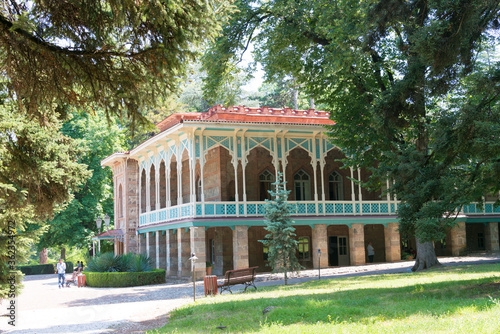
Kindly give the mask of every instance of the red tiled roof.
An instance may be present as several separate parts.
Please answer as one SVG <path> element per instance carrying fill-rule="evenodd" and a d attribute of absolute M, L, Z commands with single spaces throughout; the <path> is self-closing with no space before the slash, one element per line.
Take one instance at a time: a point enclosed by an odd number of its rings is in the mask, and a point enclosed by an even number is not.
<path fill-rule="evenodd" d="M 264 107 L 258 108 L 250 108 L 242 106 L 224 108 L 218 104 L 212 108 L 206 113 L 180 113 L 171 115 L 156 125 L 162 131 L 171 127 L 184 121 L 219 121 L 239 123 L 252 122 L 250 123 L 291 124 L 324 125 L 333 125 L 334 123 L 329 118 L 329 113 L 312 109 L 306 110 L 293 110 L 289 108 L 280 109 Z"/>

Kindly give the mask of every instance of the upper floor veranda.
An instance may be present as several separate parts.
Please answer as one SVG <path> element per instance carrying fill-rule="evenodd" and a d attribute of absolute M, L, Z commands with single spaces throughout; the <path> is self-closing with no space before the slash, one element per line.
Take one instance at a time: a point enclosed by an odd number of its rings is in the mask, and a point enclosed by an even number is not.
<path fill-rule="evenodd" d="M 381 216 L 397 217 L 398 200 L 382 192 L 371 192 L 360 187 L 356 181 L 367 181 L 371 173 L 366 169 L 345 168 L 341 160 L 347 158 L 325 133 L 325 126 L 333 125 L 327 113 L 313 110 L 296 111 L 289 109 L 251 108 L 240 107 L 224 108 L 217 106 L 206 113 L 173 114 L 157 125 L 161 132 L 128 152 L 116 153 L 102 161 L 102 165 L 112 167 L 114 175 L 115 219 L 118 228 L 130 227 L 130 218 L 136 216 L 138 228 L 196 219 L 225 218 L 262 218 L 265 211 L 265 202 L 278 172 L 283 173 L 287 188 L 290 192 L 289 201 L 292 215 L 308 217 Z M 463 209 L 463 213 L 475 215 L 500 213 L 500 207 L 493 207 L 494 198 L 486 198 L 483 207 L 472 204 Z"/>

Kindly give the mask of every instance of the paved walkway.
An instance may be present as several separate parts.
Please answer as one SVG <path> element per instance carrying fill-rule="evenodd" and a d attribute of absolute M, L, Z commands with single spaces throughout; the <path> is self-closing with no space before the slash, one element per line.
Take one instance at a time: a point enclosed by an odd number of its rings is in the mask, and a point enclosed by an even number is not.
<path fill-rule="evenodd" d="M 75 287 L 58 289 L 56 275 L 40 275 L 36 276 L 27 276 L 24 283 L 25 287 L 16 304 L 18 308 L 15 328 L 7 324 L 7 318 L 0 316 L 0 332 L 15 333 L 82 333 L 141 333 L 145 330 L 162 326 L 166 321 L 165 315 L 175 308 L 192 302 L 192 283 L 172 282 L 160 285 L 124 288 L 79 288 Z M 354 276 L 408 272 L 414 261 L 321 269 L 321 279 Z M 469 257 L 439 258 L 440 262 L 445 265 L 475 264 L 492 262 L 500 264 L 500 254 Z M 256 286 L 283 284 L 281 275 L 259 274 L 257 280 Z M 291 284 L 318 278 L 318 270 L 306 270 L 288 281 Z M 203 298 L 203 283 L 197 283 L 197 298 Z M 0 307 L 0 314 L 4 314 L 7 306 L 5 302 Z"/>

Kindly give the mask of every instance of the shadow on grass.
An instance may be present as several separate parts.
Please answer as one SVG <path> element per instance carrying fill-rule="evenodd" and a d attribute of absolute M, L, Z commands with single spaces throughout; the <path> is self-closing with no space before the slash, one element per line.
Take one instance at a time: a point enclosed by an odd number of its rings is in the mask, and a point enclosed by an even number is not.
<path fill-rule="evenodd" d="M 182 332 L 217 331 L 216 327 L 220 324 L 226 325 L 230 331 L 241 332 L 260 332 L 264 324 L 276 323 L 285 326 L 299 323 L 306 324 L 329 323 L 355 323 L 368 324 L 374 321 L 387 321 L 401 319 L 415 314 L 435 317 L 448 316 L 469 308 L 477 310 L 485 310 L 495 305 L 489 297 L 500 299 L 500 278 L 497 271 L 491 271 L 492 277 L 464 280 L 452 280 L 430 283 L 418 283 L 418 276 L 405 274 L 385 276 L 370 278 L 374 284 L 385 279 L 417 279 L 417 283 L 401 287 L 366 288 L 352 289 L 351 285 L 366 284 L 367 277 L 332 281 L 311 281 L 300 285 L 268 287 L 245 295 L 233 295 L 226 300 L 215 299 L 204 304 L 186 306 L 171 313 L 172 324 L 165 327 L 165 332 L 177 327 Z M 463 271 L 464 269 L 446 268 L 445 272 Z M 302 290 L 311 289 L 307 292 L 301 291 L 293 295 L 281 296 L 285 294 L 293 294 L 293 290 Z M 270 306 L 274 307 L 264 315 L 263 310 Z M 324 292 L 327 288 L 332 288 L 332 292 Z M 239 296 L 245 300 L 237 300 Z"/>

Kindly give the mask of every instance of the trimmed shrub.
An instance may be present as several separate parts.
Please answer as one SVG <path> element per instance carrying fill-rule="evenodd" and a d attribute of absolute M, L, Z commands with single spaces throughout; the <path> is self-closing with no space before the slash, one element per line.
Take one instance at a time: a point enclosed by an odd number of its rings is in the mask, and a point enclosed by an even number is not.
<path fill-rule="evenodd" d="M 92 287 L 126 287 L 146 285 L 159 284 L 165 283 L 165 269 L 153 269 L 155 270 L 144 272 L 94 272 L 84 271 L 86 278 L 86 285 Z"/>
<path fill-rule="evenodd" d="M 23 274 L 28 275 L 54 274 L 57 270 L 56 269 L 56 264 L 41 264 L 37 265 L 34 265 L 18 266 L 18 268 Z M 67 261 L 69 262 L 66 262 L 66 273 L 70 273 L 72 272 L 74 267 L 72 262 Z"/>

